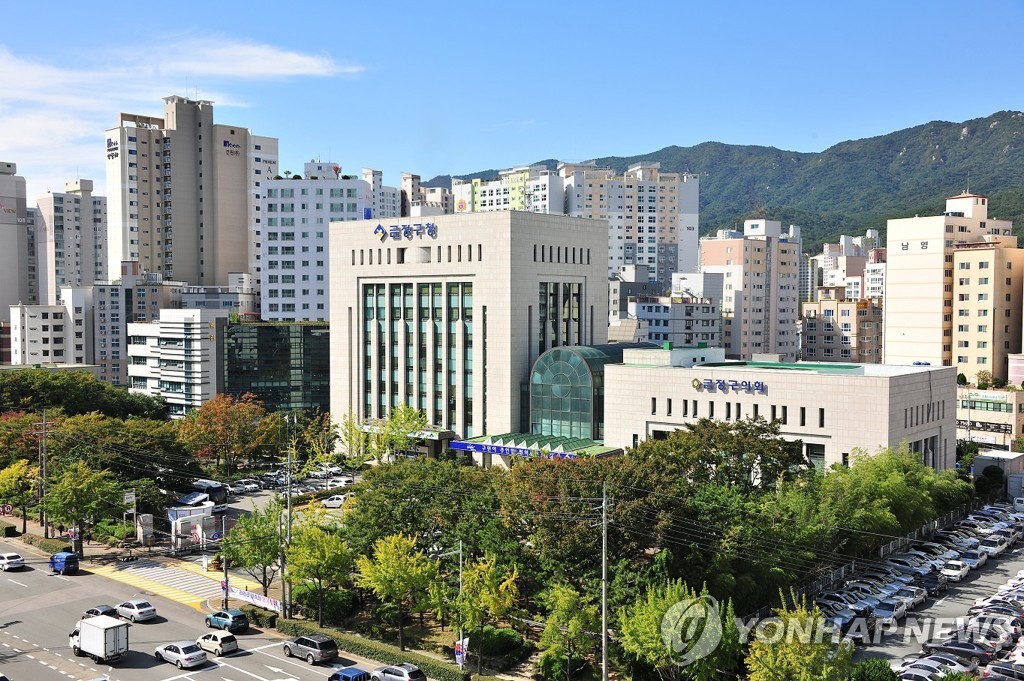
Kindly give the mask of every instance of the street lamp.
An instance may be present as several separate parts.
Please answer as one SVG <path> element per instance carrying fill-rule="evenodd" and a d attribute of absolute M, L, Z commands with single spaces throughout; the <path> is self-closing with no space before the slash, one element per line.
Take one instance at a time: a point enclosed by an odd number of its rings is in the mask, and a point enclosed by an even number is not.
<path fill-rule="evenodd" d="M 431 554 L 431 558 L 439 558 L 452 556 L 457 554 L 459 558 L 459 599 L 461 600 L 463 589 L 463 542 L 460 538 L 458 549 L 445 552 L 438 554 Z M 458 627 L 457 644 L 461 645 L 463 638 L 463 634 L 461 618 L 461 613 L 457 608 L 456 612 L 458 619 Z M 460 667 L 463 665 L 460 661 Z"/>

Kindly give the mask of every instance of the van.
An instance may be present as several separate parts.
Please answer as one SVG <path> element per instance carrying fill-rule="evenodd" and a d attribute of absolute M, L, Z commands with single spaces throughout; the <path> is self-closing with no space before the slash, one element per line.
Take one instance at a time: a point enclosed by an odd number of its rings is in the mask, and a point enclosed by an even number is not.
<path fill-rule="evenodd" d="M 370 673 L 355 666 L 338 670 L 329 677 L 328 681 L 370 681 Z"/>
<path fill-rule="evenodd" d="M 49 567 L 52 573 L 58 573 L 62 575 L 76 573 L 79 568 L 79 561 L 78 557 L 75 553 L 67 552 L 59 552 L 51 556 L 49 560 Z"/>

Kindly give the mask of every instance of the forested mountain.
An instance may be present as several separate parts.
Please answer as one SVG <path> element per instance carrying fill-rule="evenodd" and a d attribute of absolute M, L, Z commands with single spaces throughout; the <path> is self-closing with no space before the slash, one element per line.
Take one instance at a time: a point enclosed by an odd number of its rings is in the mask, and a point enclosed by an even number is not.
<path fill-rule="evenodd" d="M 989 217 L 1014 220 L 1016 234 L 1024 234 L 1024 112 L 1003 111 L 984 118 L 957 123 L 936 121 L 881 136 L 839 143 L 819 153 L 789 152 L 771 147 L 732 145 L 709 141 L 690 147 L 669 146 L 655 152 L 629 157 L 599 157 L 593 161 L 621 172 L 638 161 L 659 161 L 664 172 L 685 171 L 701 174 L 700 229 L 705 234 L 719 228 L 740 226 L 745 218 L 761 216 L 803 226 L 806 246 L 815 246 L 842 233 L 858 235 L 868 228 L 884 229 L 887 218 L 934 214 L 943 210 L 945 198 L 968 189 L 991 197 Z M 497 178 L 497 169 L 456 176 L 462 178 Z M 423 184 L 436 186 L 450 183 L 450 176 L 439 176 Z M 554 168 L 558 161 L 549 159 L 536 162 Z"/>

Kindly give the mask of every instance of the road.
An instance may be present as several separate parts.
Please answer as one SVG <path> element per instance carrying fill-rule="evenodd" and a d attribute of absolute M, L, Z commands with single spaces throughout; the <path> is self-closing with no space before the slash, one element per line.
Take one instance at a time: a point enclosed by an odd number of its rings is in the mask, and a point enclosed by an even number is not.
<path fill-rule="evenodd" d="M 1017 546 L 1002 557 L 974 571 L 961 584 L 950 583 L 948 591 L 936 598 L 929 598 L 924 607 L 916 609 L 895 631 L 884 634 L 879 643 L 858 648 L 854 660 L 880 658 L 891 662 L 897 661 L 907 655 L 920 652 L 922 642 L 931 637 L 935 629 L 943 626 L 948 627 L 958 618 L 967 618 L 967 612 L 975 599 L 991 595 L 1005 582 L 1024 568 L 1024 542 L 1018 542 Z"/>
<path fill-rule="evenodd" d="M 157 645 L 177 640 L 193 640 L 205 632 L 202 613 L 192 604 L 180 603 L 157 593 L 137 592 L 130 585 L 84 570 L 82 574 L 71 576 L 50 575 L 44 557 L 30 553 L 21 542 L 0 541 L 0 551 L 16 551 L 27 558 L 27 569 L 0 573 L 0 671 L 14 681 L 89 681 L 106 678 L 110 681 L 177 681 L 181 680 L 242 681 L 324 681 L 334 669 L 354 664 L 352 660 L 339 659 L 331 666 L 319 665 L 312 667 L 298 660 L 283 658 L 282 639 L 278 634 L 254 628 L 237 636 L 242 651 L 223 658 L 212 657 L 206 665 L 192 671 L 178 670 L 170 664 L 155 662 L 153 651 Z M 75 658 L 68 648 L 68 635 L 82 611 L 99 604 L 114 605 L 133 596 L 145 597 L 157 607 L 157 620 L 133 624 L 129 633 L 131 655 L 112 666 L 94 664 L 87 658 Z"/>

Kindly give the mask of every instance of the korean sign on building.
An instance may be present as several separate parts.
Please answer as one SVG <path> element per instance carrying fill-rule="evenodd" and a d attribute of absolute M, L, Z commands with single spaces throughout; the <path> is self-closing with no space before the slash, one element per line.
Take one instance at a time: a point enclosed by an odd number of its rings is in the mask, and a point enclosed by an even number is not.
<path fill-rule="evenodd" d="M 738 392 L 757 393 L 767 393 L 767 385 L 762 381 L 755 381 L 728 379 L 701 379 L 695 378 L 691 383 L 692 387 L 698 391 Z"/>
<path fill-rule="evenodd" d="M 416 223 L 397 225 L 391 225 L 387 228 L 381 224 L 377 225 L 373 232 L 382 242 L 389 238 L 394 240 L 407 239 L 412 239 L 414 235 L 421 238 L 425 235 L 431 238 L 436 238 L 437 234 L 437 227 L 436 223 L 431 223 Z"/>

